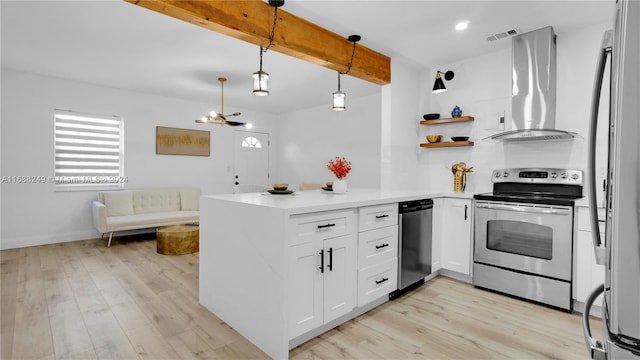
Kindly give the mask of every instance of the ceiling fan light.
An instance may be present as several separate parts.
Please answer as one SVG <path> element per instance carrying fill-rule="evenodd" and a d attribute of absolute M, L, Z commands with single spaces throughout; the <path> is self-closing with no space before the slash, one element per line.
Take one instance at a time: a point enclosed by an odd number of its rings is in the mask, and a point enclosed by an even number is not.
<path fill-rule="evenodd" d="M 332 97 L 333 101 L 332 102 L 332 110 L 337 111 L 344 111 L 346 108 L 345 104 L 346 100 L 346 95 L 345 93 L 338 90 L 339 91 L 333 92 Z"/>
<path fill-rule="evenodd" d="M 254 84 L 253 89 L 253 94 L 257 96 L 269 96 L 268 85 L 269 74 L 261 70 L 254 72 L 253 75 Z"/>

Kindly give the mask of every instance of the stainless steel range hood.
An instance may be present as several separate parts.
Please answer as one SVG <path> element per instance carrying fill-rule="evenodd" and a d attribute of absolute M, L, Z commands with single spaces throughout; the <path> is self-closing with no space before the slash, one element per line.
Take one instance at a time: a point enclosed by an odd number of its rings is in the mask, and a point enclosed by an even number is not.
<path fill-rule="evenodd" d="M 512 83 L 513 87 L 512 98 L 512 130 L 494 135 L 486 138 L 505 142 L 562 140 L 572 139 L 577 135 L 574 133 L 555 129 L 556 91 L 556 36 L 551 26 L 516 36 L 512 38 L 513 72 Z"/>

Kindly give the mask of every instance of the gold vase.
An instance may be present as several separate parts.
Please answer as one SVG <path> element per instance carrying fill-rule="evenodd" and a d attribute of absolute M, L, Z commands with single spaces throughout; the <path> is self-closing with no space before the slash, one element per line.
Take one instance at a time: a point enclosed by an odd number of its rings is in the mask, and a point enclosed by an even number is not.
<path fill-rule="evenodd" d="M 466 185 L 466 172 L 461 172 L 454 174 L 454 192 L 464 192 Z"/>

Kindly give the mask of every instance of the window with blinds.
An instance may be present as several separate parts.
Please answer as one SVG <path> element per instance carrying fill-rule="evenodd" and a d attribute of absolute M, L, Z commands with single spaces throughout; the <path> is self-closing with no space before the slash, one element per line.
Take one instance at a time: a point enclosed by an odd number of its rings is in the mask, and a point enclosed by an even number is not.
<path fill-rule="evenodd" d="M 55 187 L 60 188 L 80 188 L 105 189 L 122 188 L 127 180 L 123 173 L 123 122 L 121 117 L 86 114 L 64 110 L 55 110 Z"/>

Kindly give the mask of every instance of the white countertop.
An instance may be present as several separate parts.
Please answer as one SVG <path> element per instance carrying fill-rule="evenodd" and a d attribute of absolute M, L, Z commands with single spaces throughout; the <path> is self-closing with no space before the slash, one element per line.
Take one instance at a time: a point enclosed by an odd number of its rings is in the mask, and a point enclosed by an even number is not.
<path fill-rule="evenodd" d="M 337 194 L 322 190 L 315 190 L 297 191 L 290 195 L 280 195 L 265 193 L 228 194 L 216 195 L 203 195 L 202 199 L 212 199 L 240 204 L 268 207 L 281 210 L 292 214 L 332 210 L 353 207 L 357 207 L 430 198 L 452 197 L 457 198 L 472 199 L 473 193 L 457 193 L 453 192 L 443 193 L 431 193 L 413 190 L 407 191 L 371 189 L 350 189 L 344 194 Z"/>

